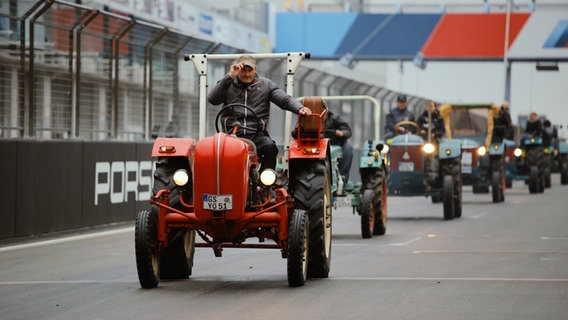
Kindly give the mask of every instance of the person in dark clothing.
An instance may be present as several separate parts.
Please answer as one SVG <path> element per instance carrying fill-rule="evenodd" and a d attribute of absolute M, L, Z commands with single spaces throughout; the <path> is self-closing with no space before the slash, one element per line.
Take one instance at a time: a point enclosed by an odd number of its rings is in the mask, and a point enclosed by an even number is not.
<path fill-rule="evenodd" d="M 415 121 L 415 117 L 411 112 L 407 110 L 407 100 L 405 95 L 399 95 L 397 98 L 397 108 L 392 109 L 386 116 L 385 131 L 385 139 L 391 138 L 399 134 L 416 134 L 416 127 L 409 125 L 403 125 L 398 127 L 396 133 L 394 128 L 396 124 L 402 121 Z"/>
<path fill-rule="evenodd" d="M 311 110 L 301 105 L 298 101 L 276 86 L 274 82 L 267 78 L 259 76 L 256 71 L 256 60 L 251 55 L 241 55 L 235 63 L 231 65 L 229 73 L 219 80 L 215 86 L 208 95 L 208 100 L 211 104 L 216 105 L 223 104 L 223 106 L 236 103 L 245 105 L 252 109 L 259 118 L 261 128 L 258 128 L 259 132 L 252 140 L 256 146 L 261 163 L 261 170 L 268 168 L 274 169 L 276 165 L 276 159 L 278 152 L 276 144 L 269 135 L 267 130 L 269 121 L 270 105 L 271 102 L 275 104 L 282 109 L 290 111 L 296 114 L 307 115 L 311 114 Z M 238 115 L 236 120 L 240 122 L 245 126 L 251 126 L 251 120 L 247 118 L 246 110 Z M 233 125 L 222 119 L 221 118 L 224 132 Z M 248 130 L 243 130 L 242 134 L 245 138 Z"/>
<path fill-rule="evenodd" d="M 543 136 L 543 146 L 548 147 L 549 147 L 555 143 L 557 138 L 558 138 L 558 133 L 556 127 L 552 127 L 550 120 L 549 121 L 548 119 L 543 121 L 542 138 Z"/>
<path fill-rule="evenodd" d="M 426 105 L 425 111 L 421 114 L 417 121 L 417 123 L 420 129 L 419 134 L 423 139 L 428 140 L 428 131 L 430 127 L 431 137 L 436 140 L 442 138 L 445 133 L 445 126 L 444 121 L 438 110 L 435 101 L 429 101 Z"/>
<path fill-rule="evenodd" d="M 328 109 L 325 121 L 325 131 L 324 136 L 330 139 L 330 144 L 341 146 L 343 155 L 338 161 L 339 170 L 341 175 L 345 176 L 346 180 L 349 180 L 349 173 L 353 156 L 353 147 L 347 140 L 352 136 L 352 132 L 348 123 L 342 118 Z"/>
<path fill-rule="evenodd" d="M 510 140 L 514 140 L 514 132 L 512 124 L 512 120 L 509 111 L 509 104 L 505 101 L 501 106 L 499 111 L 494 118 L 494 127 L 502 126 L 504 130 L 503 137 Z"/>
<path fill-rule="evenodd" d="M 528 119 L 525 129 L 525 133 L 526 133 L 533 137 L 541 137 L 542 135 L 542 124 L 536 112 L 531 112 Z"/>

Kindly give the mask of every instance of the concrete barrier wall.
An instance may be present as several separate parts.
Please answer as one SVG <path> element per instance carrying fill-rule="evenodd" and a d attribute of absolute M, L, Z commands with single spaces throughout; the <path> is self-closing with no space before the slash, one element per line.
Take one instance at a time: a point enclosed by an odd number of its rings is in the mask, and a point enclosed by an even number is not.
<path fill-rule="evenodd" d="M 154 159 L 150 158 L 152 143 L 112 142 L 101 142 L 64 140 L 0 139 L 0 193 L 3 205 L 0 211 L 0 239 L 19 237 L 134 220 L 138 211 L 150 208 L 149 200 L 151 195 L 153 181 Z M 349 178 L 354 181 L 360 181 L 358 170 L 358 160 L 360 151 L 356 148 Z"/>
<path fill-rule="evenodd" d="M 154 164 L 150 156 L 152 143 L 112 142 L 98 142 L 66 140 L 39 140 L 11 139 L 0 141 L 1 156 L 0 161 L 0 193 L 3 199 L 3 205 L 0 211 L 0 239 L 10 238 L 105 224 L 115 222 L 134 220 L 136 213 L 144 208 L 148 208 L 151 191 Z"/>

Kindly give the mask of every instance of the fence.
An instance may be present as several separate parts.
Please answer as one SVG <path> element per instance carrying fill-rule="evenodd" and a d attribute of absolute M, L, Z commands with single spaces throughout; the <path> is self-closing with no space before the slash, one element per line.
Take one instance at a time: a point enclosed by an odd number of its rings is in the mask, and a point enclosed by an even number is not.
<path fill-rule="evenodd" d="M 1 8 L 0 22 L 0 134 L 0 138 L 79 139 L 91 141 L 115 140 L 126 141 L 149 140 L 158 135 L 198 136 L 198 89 L 197 76 L 191 63 L 183 63 L 183 53 L 240 53 L 244 50 L 208 40 L 195 38 L 179 30 L 174 30 L 123 14 L 56 0 L 41 0 L 37 2 L 10 1 L 10 8 Z M 300 67 L 296 75 L 294 92 L 296 96 L 317 95 L 370 95 L 382 102 L 384 112 L 390 108 L 397 93 L 388 90 L 334 75 L 319 70 Z M 335 103 L 330 106 L 348 119 L 355 131 L 352 141 L 356 147 L 374 134 L 373 111 L 369 102 L 348 101 Z M 258 72 L 273 79 L 279 86 L 285 83 L 284 64 L 274 61 L 264 61 L 258 65 Z M 227 62 L 210 63 L 210 86 L 228 70 Z M 273 121 L 272 133 L 276 141 L 283 141 L 284 132 L 278 121 Z M 214 128 L 212 111 L 207 117 L 209 131 Z M 422 98 L 412 98 L 410 108 L 423 102 Z M 278 117 L 276 108 L 273 117 Z"/>

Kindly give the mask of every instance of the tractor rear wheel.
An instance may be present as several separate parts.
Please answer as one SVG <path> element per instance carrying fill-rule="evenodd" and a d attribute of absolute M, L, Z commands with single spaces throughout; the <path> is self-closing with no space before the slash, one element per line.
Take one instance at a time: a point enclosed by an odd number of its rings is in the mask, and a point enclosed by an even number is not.
<path fill-rule="evenodd" d="M 307 277 L 308 263 L 308 252 L 309 230 L 309 221 L 305 211 L 301 210 L 295 209 L 290 217 L 289 228 L 288 250 L 287 255 L 287 274 L 289 286 L 296 287 L 304 285 Z"/>
<path fill-rule="evenodd" d="M 386 233 L 387 223 L 387 191 L 386 170 L 383 170 L 381 174 L 381 184 L 379 189 L 381 194 L 375 194 L 375 201 L 379 198 L 379 202 L 375 202 L 375 217 L 373 235 L 383 235 Z"/>
<path fill-rule="evenodd" d="M 153 288 L 157 287 L 160 278 L 159 247 L 157 236 L 157 216 L 149 211 L 145 210 L 138 213 L 135 226 L 135 250 L 137 270 L 139 281 L 142 288 Z"/>
<path fill-rule="evenodd" d="M 362 238 L 371 238 L 373 234 L 373 231 L 375 223 L 375 213 L 373 201 L 373 194 L 374 194 L 372 190 L 364 190 L 361 199 L 361 204 L 358 211 L 361 217 L 361 226 Z"/>
<path fill-rule="evenodd" d="M 187 279 L 191 275 L 195 248 L 195 231 L 184 229 L 174 228 L 168 234 L 168 246 L 161 250 L 160 259 L 160 279 Z M 180 190 L 174 183 L 172 178 L 175 171 L 182 168 L 187 169 L 187 159 L 179 157 L 164 157 L 157 160 L 154 176 L 153 195 L 163 189 L 169 189 L 169 206 L 183 211 L 183 207 L 180 200 Z M 191 201 L 191 188 L 186 188 L 184 195 L 185 201 Z M 152 212 L 158 215 L 159 206 L 153 205 Z"/>
<path fill-rule="evenodd" d="M 296 167 L 293 185 L 293 191 L 295 209 L 306 210 L 309 220 L 309 233 L 310 239 L 309 244 L 308 277 L 315 278 L 327 278 L 330 270 L 331 252 L 332 212 L 331 183 L 329 173 L 329 165 L 327 161 L 310 161 L 300 164 Z"/>
<path fill-rule="evenodd" d="M 443 202 L 443 208 L 444 220 L 449 220 L 453 219 L 454 215 L 454 183 L 451 175 L 445 175 L 443 181 L 443 188 L 442 192 Z"/>
<path fill-rule="evenodd" d="M 386 171 L 376 168 L 368 168 L 360 171 L 362 183 L 362 190 L 372 190 L 373 192 L 374 220 L 373 235 L 383 235 L 386 233 L 387 213 L 387 182 Z"/>

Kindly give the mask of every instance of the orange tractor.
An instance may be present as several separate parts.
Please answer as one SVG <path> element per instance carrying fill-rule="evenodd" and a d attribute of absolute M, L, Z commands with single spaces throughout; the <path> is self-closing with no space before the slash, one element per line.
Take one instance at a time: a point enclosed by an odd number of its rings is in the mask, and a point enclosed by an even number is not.
<path fill-rule="evenodd" d="M 289 165 L 284 175 L 278 176 L 274 170 L 269 169 L 259 172 L 260 162 L 255 146 L 249 139 L 238 137 L 236 133 L 241 129 L 255 130 L 237 123 L 227 133 L 220 130 L 219 121 L 235 114 L 237 109 L 246 109 L 251 121 L 258 120 L 253 110 L 242 104 L 231 104 L 220 110 L 215 120 L 217 134 L 198 139 L 156 138 L 151 155 L 157 158 L 151 202 L 151 209 L 142 211 L 137 215 L 135 230 L 135 246 L 138 277 L 142 288 L 155 288 L 161 279 L 188 279 L 192 272 L 195 247 L 211 247 L 216 257 L 221 257 L 223 249 L 228 247 L 251 248 L 279 248 L 283 258 L 287 259 L 287 276 L 289 287 L 303 286 L 308 277 L 323 278 L 329 275 L 331 251 L 331 177 L 328 140 L 323 138 L 323 114 L 312 108 L 313 115 L 298 117 L 299 135 L 291 142 L 287 157 Z M 201 65 L 209 59 L 236 59 L 234 55 L 201 55 L 197 56 L 186 56 L 186 60 L 194 59 L 196 65 Z M 302 53 L 285 54 L 286 59 L 291 63 L 304 57 Z M 256 55 L 256 59 L 280 57 L 276 54 Z M 204 241 L 197 243 L 197 235 Z M 249 243 L 244 243 L 251 238 L 257 238 Z"/>

